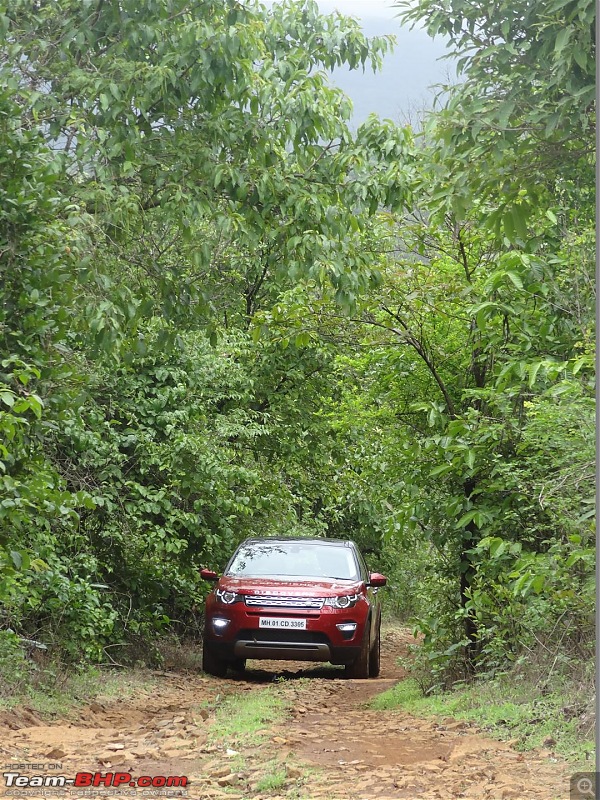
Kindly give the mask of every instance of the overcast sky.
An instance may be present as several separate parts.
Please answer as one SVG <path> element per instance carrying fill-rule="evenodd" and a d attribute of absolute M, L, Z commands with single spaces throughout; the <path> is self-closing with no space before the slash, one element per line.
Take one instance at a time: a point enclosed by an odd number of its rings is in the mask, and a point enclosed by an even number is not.
<path fill-rule="evenodd" d="M 373 111 L 383 118 L 390 118 L 397 122 L 410 122 L 416 125 L 423 108 L 431 107 L 437 90 L 431 87 L 452 81 L 450 63 L 442 57 L 446 51 L 444 40 L 438 37 L 434 40 L 421 28 L 402 25 L 398 17 L 400 9 L 393 5 L 394 0 L 316 0 L 322 13 L 330 13 L 335 10 L 359 18 L 367 36 L 387 34 L 395 34 L 397 41 L 395 50 L 385 58 L 383 69 L 375 75 L 370 71 L 339 69 L 334 72 L 333 80 L 349 95 L 354 104 L 354 123 L 359 124 Z"/>
<path fill-rule="evenodd" d="M 377 17 L 392 18 L 398 14 L 399 9 L 392 6 L 390 0 L 318 0 L 318 4 L 321 10 L 326 13 L 336 10 L 349 15 L 359 17 Z"/>
<path fill-rule="evenodd" d="M 356 126 L 373 112 L 384 118 L 389 118 L 397 122 L 413 121 L 420 116 L 421 109 L 431 107 L 437 90 L 431 87 L 451 81 L 449 74 L 451 64 L 445 60 L 440 60 L 446 51 L 444 41 L 437 37 L 434 41 L 422 28 L 403 26 L 398 18 L 399 8 L 393 6 L 394 0 L 317 0 L 320 11 L 326 14 L 335 11 L 358 18 L 367 36 L 390 34 L 396 35 L 397 43 L 394 52 L 386 56 L 382 70 L 374 75 L 371 70 L 350 70 L 344 67 L 335 70 L 332 79 L 353 100 L 354 110 L 353 121 Z M 269 6 L 278 0 L 262 0 Z"/>

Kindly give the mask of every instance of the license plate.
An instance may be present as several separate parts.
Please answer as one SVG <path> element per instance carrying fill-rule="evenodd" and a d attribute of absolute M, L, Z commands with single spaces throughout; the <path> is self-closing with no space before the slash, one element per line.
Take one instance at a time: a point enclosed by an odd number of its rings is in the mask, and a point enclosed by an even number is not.
<path fill-rule="evenodd" d="M 259 617 L 259 628 L 281 629 L 302 630 L 306 630 L 306 619 L 290 618 Z"/>

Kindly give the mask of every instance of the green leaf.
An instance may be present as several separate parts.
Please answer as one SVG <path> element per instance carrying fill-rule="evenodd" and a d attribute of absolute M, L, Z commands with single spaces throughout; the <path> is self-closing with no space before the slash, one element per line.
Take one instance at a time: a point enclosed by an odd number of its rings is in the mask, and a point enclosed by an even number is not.
<path fill-rule="evenodd" d="M 537 375 L 541 367 L 543 366 L 543 362 L 540 361 L 535 363 L 528 365 L 529 379 L 529 387 L 532 388 L 535 384 Z"/>
<path fill-rule="evenodd" d="M 524 288 L 522 279 L 516 272 L 508 270 L 505 274 L 513 284 L 516 288 L 521 290 Z"/>
<path fill-rule="evenodd" d="M 554 51 L 556 56 L 560 55 L 568 43 L 571 36 L 571 28 L 567 27 L 559 31 L 558 35 L 556 36 L 555 45 Z"/>
<path fill-rule="evenodd" d="M 459 519 L 455 524 L 456 528 L 465 528 L 469 523 L 473 521 L 475 516 L 476 516 L 477 512 L 476 510 L 472 509 L 459 518 Z"/>
<path fill-rule="evenodd" d="M 435 467 L 429 472 L 430 476 L 434 477 L 440 475 L 446 474 L 454 469 L 454 466 L 451 464 L 443 464 Z"/>
<path fill-rule="evenodd" d="M 527 223 L 527 216 L 523 207 L 519 206 L 513 206 L 510 213 L 512 220 L 515 232 L 522 240 L 526 240 L 528 236 Z"/>
<path fill-rule="evenodd" d="M 309 332 L 301 332 L 295 336 L 295 345 L 300 348 L 307 347 L 311 342 L 311 337 Z"/>
<path fill-rule="evenodd" d="M 515 231 L 516 231 L 514 219 L 512 211 L 507 211 L 502 217 L 502 223 L 504 230 L 506 236 L 509 241 L 513 241 L 515 237 Z"/>
<path fill-rule="evenodd" d="M 252 339 L 254 343 L 256 343 L 260 340 L 262 332 L 262 326 L 258 325 L 256 325 L 252 327 L 251 332 Z"/>
<path fill-rule="evenodd" d="M 0 390 L 0 401 L 3 402 L 6 406 L 11 407 L 15 404 L 16 396 L 12 391 L 8 390 Z"/>
<path fill-rule="evenodd" d="M 490 558 L 499 558 L 506 552 L 507 548 L 507 542 L 498 537 L 493 537 L 490 541 Z"/>
<path fill-rule="evenodd" d="M 537 594 L 541 593 L 544 588 L 546 581 L 545 575 L 536 575 L 532 580 L 530 585 L 533 592 Z"/>

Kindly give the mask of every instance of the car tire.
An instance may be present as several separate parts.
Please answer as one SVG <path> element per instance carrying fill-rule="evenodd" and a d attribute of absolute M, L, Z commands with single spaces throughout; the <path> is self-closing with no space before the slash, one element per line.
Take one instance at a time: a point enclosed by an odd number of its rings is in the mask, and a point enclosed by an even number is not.
<path fill-rule="evenodd" d="M 207 641 L 203 642 L 203 651 L 202 668 L 205 673 L 217 677 L 225 677 L 227 672 L 227 663 L 218 657 Z"/>
<path fill-rule="evenodd" d="M 369 677 L 374 678 L 378 677 L 380 673 L 380 660 L 381 634 L 380 632 L 381 620 L 379 620 L 377 627 L 376 639 L 370 652 L 369 661 Z"/>
<path fill-rule="evenodd" d="M 369 678 L 370 633 L 370 622 L 367 621 L 359 655 L 352 664 L 347 664 L 345 668 L 345 674 L 347 678 L 361 679 Z"/>

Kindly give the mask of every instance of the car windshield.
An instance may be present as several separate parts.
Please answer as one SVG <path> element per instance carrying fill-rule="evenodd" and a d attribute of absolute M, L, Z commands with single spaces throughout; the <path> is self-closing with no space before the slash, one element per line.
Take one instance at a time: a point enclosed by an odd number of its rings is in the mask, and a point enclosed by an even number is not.
<path fill-rule="evenodd" d="M 319 543 L 285 542 L 277 541 L 269 542 L 249 543 L 240 547 L 227 571 L 227 575 L 243 577 L 263 577 L 286 578 L 290 577 L 331 578 L 346 580 L 359 580 L 359 573 L 354 554 L 349 547 Z"/>

